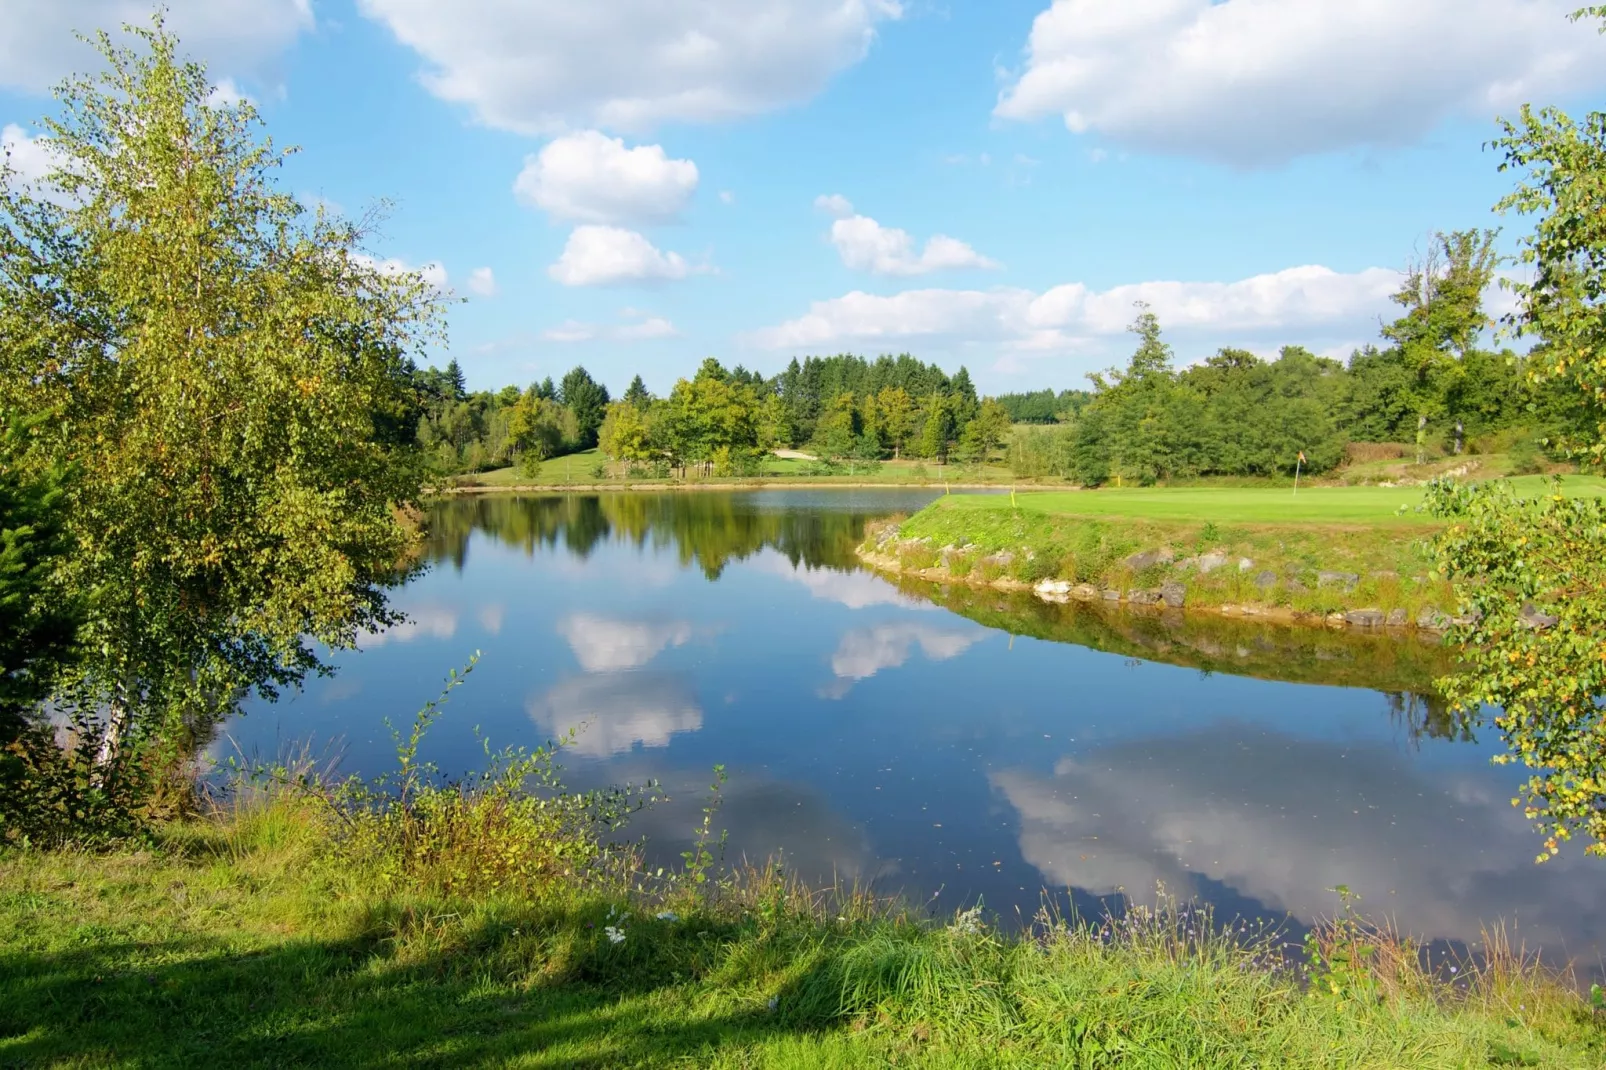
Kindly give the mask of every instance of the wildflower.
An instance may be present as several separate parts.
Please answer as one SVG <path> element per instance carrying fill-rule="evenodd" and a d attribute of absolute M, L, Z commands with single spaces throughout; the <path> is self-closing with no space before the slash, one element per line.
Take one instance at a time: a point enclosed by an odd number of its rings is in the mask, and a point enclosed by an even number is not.
<path fill-rule="evenodd" d="M 616 945 L 623 943 L 626 937 L 623 929 L 612 925 L 604 927 L 604 932 L 611 944 Z"/>
<path fill-rule="evenodd" d="M 662 911 L 655 916 L 657 920 L 669 922 L 677 922 L 680 920 L 678 915 L 671 911 Z"/>
<path fill-rule="evenodd" d="M 768 1002 L 768 1010 L 772 1012 L 776 1011 L 778 1007 L 778 996 L 772 996 Z"/>
<path fill-rule="evenodd" d="M 965 935 L 978 935 L 983 931 L 984 925 L 981 921 L 982 908 L 978 906 L 965 911 L 959 912 L 953 925 L 949 927 L 949 932 Z"/>

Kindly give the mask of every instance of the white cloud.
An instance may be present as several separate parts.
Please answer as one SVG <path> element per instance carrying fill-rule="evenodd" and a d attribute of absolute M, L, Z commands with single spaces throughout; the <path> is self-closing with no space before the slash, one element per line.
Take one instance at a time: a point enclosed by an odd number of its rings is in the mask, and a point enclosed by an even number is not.
<path fill-rule="evenodd" d="M 602 757 L 627 752 L 639 743 L 647 747 L 666 747 L 674 734 L 698 730 L 702 726 L 703 712 L 684 682 L 677 676 L 655 673 L 612 673 L 574 677 L 558 685 L 544 695 L 527 700 L 526 710 L 532 720 L 560 739 L 573 730 L 577 736 L 572 749 L 583 756 Z"/>
<path fill-rule="evenodd" d="M 420 639 L 446 640 L 454 637 L 458 626 L 459 616 L 455 609 L 444 605 L 424 604 L 404 610 L 406 620 L 382 632 L 365 634 L 359 637 L 359 646 L 363 649 L 372 649 L 392 643 L 405 643 Z"/>
<path fill-rule="evenodd" d="M 1429 939 L 1477 940 L 1482 926 L 1503 917 L 1519 921 L 1522 939 L 1560 953 L 1563 943 L 1590 945 L 1606 939 L 1606 900 L 1582 850 L 1571 850 L 1539 871 L 1531 863 L 1540 846 L 1528 822 L 1509 804 L 1510 778 L 1487 765 L 1454 770 L 1411 761 L 1390 744 L 1329 743 L 1225 724 L 1183 736 L 1114 744 L 1060 760 L 1050 777 L 1020 768 L 992 774 L 992 784 L 1020 813 L 1020 852 L 1051 883 L 1105 895 L 1121 889 L 1139 900 L 1151 895 L 1158 881 L 1184 899 L 1198 893 L 1200 877 L 1309 923 L 1337 907 L 1331 888 L 1344 883 L 1361 896 L 1365 913 L 1393 918 L 1405 932 Z"/>
<path fill-rule="evenodd" d="M 595 131 L 582 131 L 554 139 L 537 154 L 528 157 L 513 187 L 519 201 L 546 210 L 553 218 L 589 223 L 638 224 L 669 222 L 679 216 L 698 187 L 699 173 L 693 161 L 669 158 L 661 146 L 652 145 L 626 149 L 623 141 Z"/>
<path fill-rule="evenodd" d="M 500 292 L 492 268 L 487 266 L 474 269 L 470 272 L 466 285 L 468 290 L 475 295 L 484 298 L 494 297 Z"/>
<path fill-rule="evenodd" d="M 591 323 L 569 319 L 557 326 L 542 332 L 542 339 L 549 342 L 572 343 L 595 341 L 639 341 L 654 340 L 679 336 L 679 332 L 671 321 L 659 316 L 648 316 L 636 322 L 613 325 Z"/>
<path fill-rule="evenodd" d="M 855 215 L 854 207 L 848 199 L 839 194 L 819 195 L 814 203 L 816 209 L 825 213 L 835 219 L 844 219 Z"/>
<path fill-rule="evenodd" d="M 438 261 L 431 261 L 415 266 L 400 258 L 379 258 L 366 254 L 353 254 L 352 259 L 368 269 L 389 275 L 398 275 L 412 273 L 420 275 L 427 284 L 439 290 L 447 289 L 449 279 L 448 274 L 443 264 Z"/>
<path fill-rule="evenodd" d="M 53 154 L 41 137 L 30 137 L 22 127 L 9 123 L 0 132 L 0 151 L 17 178 L 23 185 L 31 185 L 40 181 L 53 167 Z"/>
<path fill-rule="evenodd" d="M 985 636 L 982 631 L 945 629 L 922 624 L 893 624 L 852 631 L 844 636 L 832 659 L 832 671 L 840 680 L 855 681 L 870 678 L 885 669 L 902 667 L 917 646 L 930 661 L 945 661 L 959 656 Z"/>
<path fill-rule="evenodd" d="M 1120 336 L 1133 318 L 1135 301 L 1147 302 L 1168 331 L 1242 336 L 1260 333 L 1345 332 L 1359 328 L 1362 336 L 1375 332 L 1376 317 L 1386 311 L 1400 278 L 1397 272 L 1379 267 L 1344 275 L 1321 266 L 1305 266 L 1228 283 L 1157 281 L 1094 291 L 1077 282 L 1039 293 L 1022 289 L 963 290 L 923 289 L 882 296 L 856 291 L 839 298 L 814 303 L 806 315 L 750 334 L 746 340 L 761 348 L 780 349 L 927 339 L 956 344 L 983 344 L 1021 351 L 1057 352 L 1081 349 L 1098 340 Z"/>
<path fill-rule="evenodd" d="M 75 38 L 74 32 L 89 33 L 102 29 L 115 32 L 123 23 L 147 25 L 152 6 L 138 0 L 24 0 L 6 5 L 5 17 L 0 20 L 0 84 L 34 92 L 46 90 L 64 77 L 92 68 L 98 62 L 91 48 Z M 312 30 L 315 23 L 310 0 L 166 0 L 166 25 L 180 40 L 186 53 L 206 62 L 213 71 L 234 74 L 264 74 L 278 56 L 302 33 Z"/>
<path fill-rule="evenodd" d="M 734 192 L 727 190 L 719 192 L 719 198 L 721 202 L 727 205 L 731 205 L 735 203 L 736 199 Z"/>
<path fill-rule="evenodd" d="M 529 134 L 577 126 L 633 131 L 668 121 L 718 121 L 757 114 L 810 99 L 837 73 L 864 58 L 878 22 L 902 15 L 898 0 L 612 0 L 606 3 L 556 0 L 359 0 L 359 10 L 384 24 L 427 62 L 422 84 L 440 98 L 469 106 L 482 123 Z"/>
<path fill-rule="evenodd" d="M 1565 17 L 1578 0 L 1202 0 L 1056 0 L 1033 22 L 1022 76 L 1002 93 L 995 113 L 1016 120 L 1059 114 L 1073 133 L 1095 132 L 1128 145 L 1248 166 L 1275 164 L 1303 154 L 1355 146 L 1409 143 L 1452 114 L 1486 117 L 1524 102 L 1602 86 L 1606 46 L 1589 27 L 1573 25 Z"/>
<path fill-rule="evenodd" d="M 224 108 L 236 106 L 246 102 L 254 106 L 258 103 L 255 99 L 241 90 L 233 79 L 225 77 L 219 80 L 214 86 L 207 99 L 207 104 L 216 107 Z"/>
<path fill-rule="evenodd" d="M 951 269 L 997 269 L 1000 264 L 980 254 L 968 244 L 944 235 L 935 235 L 928 239 L 923 249 L 917 254 L 911 234 L 901 229 L 884 227 L 874 219 L 860 215 L 834 221 L 829 235 L 846 267 L 882 275 L 910 276 Z"/>
<path fill-rule="evenodd" d="M 691 640 L 694 629 L 688 621 L 653 622 L 618 619 L 583 613 L 571 615 L 558 622 L 556 630 L 570 645 L 582 669 L 588 672 L 605 672 L 639 668 L 647 664 L 667 647 L 683 645 Z"/>
<path fill-rule="evenodd" d="M 995 269 L 1001 265 L 977 252 L 966 243 L 941 234 L 930 237 L 922 251 L 916 253 L 914 240 L 907 231 L 883 226 L 875 220 L 857 213 L 851 201 L 839 194 L 816 196 L 814 207 L 834 219 L 829 236 L 846 267 L 882 275 L 911 276 L 940 270 L 968 268 Z"/>
<path fill-rule="evenodd" d="M 611 226 L 582 225 L 572 232 L 558 261 L 549 268 L 548 274 L 561 284 L 569 286 L 587 286 L 683 279 L 693 271 L 692 266 L 678 253 L 660 251 L 639 232 Z"/>

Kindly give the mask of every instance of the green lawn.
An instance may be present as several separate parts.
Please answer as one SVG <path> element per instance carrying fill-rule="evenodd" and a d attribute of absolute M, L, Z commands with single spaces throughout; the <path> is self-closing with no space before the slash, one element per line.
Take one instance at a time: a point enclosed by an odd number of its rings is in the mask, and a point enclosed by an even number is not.
<path fill-rule="evenodd" d="M 1302 487 L 1296 495 L 1291 489 L 1200 487 L 1170 488 L 1104 488 L 1094 491 L 1020 491 L 1015 497 L 1015 505 L 1022 510 L 1071 516 L 1100 517 L 1126 516 L 1159 520 L 1213 521 L 1240 524 L 1326 523 L 1341 524 L 1433 524 L 1433 519 L 1414 510 L 1424 497 L 1422 487 L 1313 487 Z M 1598 496 L 1606 492 L 1606 478 L 1574 475 L 1564 477 L 1564 489 L 1568 494 Z M 941 503 L 946 508 L 995 510 L 1002 506 L 997 496 L 955 496 Z M 1526 476 L 1511 481 L 1529 496 L 1545 493 L 1549 483 L 1546 477 Z"/>

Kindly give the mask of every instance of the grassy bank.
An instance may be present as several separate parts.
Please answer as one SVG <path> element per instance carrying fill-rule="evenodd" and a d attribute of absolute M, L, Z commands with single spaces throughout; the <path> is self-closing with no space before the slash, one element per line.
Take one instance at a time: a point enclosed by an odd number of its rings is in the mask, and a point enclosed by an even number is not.
<path fill-rule="evenodd" d="M 1438 626 L 1456 609 L 1453 589 L 1433 572 L 1427 546 L 1438 524 L 1414 508 L 1422 497 L 1418 488 L 1316 487 L 1299 492 L 1267 488 L 1172 488 L 1020 493 L 1012 497 L 949 495 L 865 545 L 866 557 L 881 568 L 929 578 L 1009 586 L 1059 581 L 1087 599 L 1158 600 L 1163 589 L 1188 607 L 1316 620 L 1353 612 L 1369 626 Z M 1573 476 L 1563 483 L 1568 493 L 1597 495 L 1606 490 L 1602 479 Z M 1515 480 L 1524 493 L 1541 494 L 1548 485 L 1538 476 Z"/>
<path fill-rule="evenodd" d="M 1565 981 L 1506 957 L 1443 982 L 1424 976 L 1409 953 L 1354 926 L 1328 928 L 1314 985 L 1279 965 L 1275 943 L 1230 942 L 1188 910 L 1142 914 L 1103 929 L 1045 922 L 1022 936 L 1000 936 L 975 917 L 928 921 L 862 900 L 812 896 L 772 875 L 690 890 L 643 892 L 643 873 L 613 885 L 553 878 L 498 892 L 456 895 L 403 886 L 333 850 L 324 817 L 283 800 L 156 830 L 147 846 L 101 853 L 11 850 L 0 856 L 0 1066 L 185 1066 L 858 1067 L 866 1066 L 1111 1067 L 1599 1067 L 1606 1058 L 1606 1029 Z"/>

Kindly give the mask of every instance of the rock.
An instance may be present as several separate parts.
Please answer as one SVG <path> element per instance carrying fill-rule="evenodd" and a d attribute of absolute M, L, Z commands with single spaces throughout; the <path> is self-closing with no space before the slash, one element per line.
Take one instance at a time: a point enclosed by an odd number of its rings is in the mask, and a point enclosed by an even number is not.
<path fill-rule="evenodd" d="M 1222 567 L 1227 563 L 1228 557 L 1224 552 L 1216 551 L 1199 557 L 1198 567 L 1201 574 L 1208 574 Z"/>
<path fill-rule="evenodd" d="M 1524 603 L 1518 620 L 1524 625 L 1535 630 L 1543 630 L 1553 627 L 1559 623 L 1559 616 L 1541 613 L 1532 602 Z"/>
<path fill-rule="evenodd" d="M 1289 579 L 1286 583 L 1287 590 L 1291 592 L 1304 593 L 1309 589 L 1296 577 Z"/>
<path fill-rule="evenodd" d="M 1040 598 L 1046 601 L 1060 603 L 1068 602 L 1072 585 L 1068 581 L 1058 580 L 1044 580 L 1035 586 L 1034 593 Z"/>
<path fill-rule="evenodd" d="M 1350 611 L 1344 614 L 1344 619 L 1347 624 L 1353 627 L 1366 628 L 1378 628 L 1383 627 L 1386 621 L 1386 615 L 1379 609 L 1359 609 Z"/>
<path fill-rule="evenodd" d="M 1119 602 L 1121 599 L 1121 591 L 1114 589 L 1106 589 L 1102 591 L 1102 600 Z"/>
<path fill-rule="evenodd" d="M 1182 584 L 1173 582 L 1163 585 L 1159 592 L 1162 599 L 1166 605 L 1172 608 L 1183 608 L 1186 602 L 1186 589 Z"/>
<path fill-rule="evenodd" d="M 1124 562 L 1125 566 L 1132 572 L 1140 572 L 1159 564 L 1168 564 L 1175 560 L 1175 552 L 1169 547 L 1164 547 L 1157 549 L 1144 551 L 1130 555 Z"/>
<path fill-rule="evenodd" d="M 1238 564 L 1238 568 L 1241 573 L 1249 572 L 1254 566 L 1253 560 L 1246 558 L 1240 558 Z"/>
<path fill-rule="evenodd" d="M 1158 604 L 1161 600 L 1161 595 L 1158 591 L 1146 590 L 1132 591 L 1129 595 L 1129 602 L 1136 605 L 1151 605 Z"/>
<path fill-rule="evenodd" d="M 1447 631 L 1452 622 L 1448 616 L 1439 610 L 1431 608 L 1425 608 L 1418 615 L 1416 621 L 1417 627 L 1428 631 L 1442 632 Z"/>
<path fill-rule="evenodd" d="M 1395 628 L 1399 628 L 1406 627 L 1409 622 L 1409 617 L 1405 609 L 1401 608 L 1396 608 L 1389 613 L 1386 623 L 1388 627 Z"/>
<path fill-rule="evenodd" d="M 1352 591 L 1358 585 L 1360 578 L 1358 574 L 1338 571 L 1320 571 L 1317 578 L 1319 587 L 1340 586 L 1346 591 Z"/>
<path fill-rule="evenodd" d="M 1329 625 L 1340 626 L 1344 626 L 1348 623 L 1345 614 L 1340 612 L 1334 612 L 1327 615 L 1325 619 Z"/>
<path fill-rule="evenodd" d="M 1100 593 L 1099 589 L 1089 584 L 1081 584 L 1072 588 L 1070 594 L 1075 598 L 1081 601 L 1094 601 L 1100 599 Z"/>
<path fill-rule="evenodd" d="M 1257 588 L 1264 591 L 1275 587 L 1278 582 L 1278 577 L 1276 573 L 1268 570 L 1260 572 L 1254 579 L 1254 583 Z"/>
<path fill-rule="evenodd" d="M 1007 571 L 1013 564 L 1015 560 L 1015 554 L 1005 551 L 986 556 L 977 560 L 976 564 L 978 568 L 990 567 L 1001 572 Z"/>

